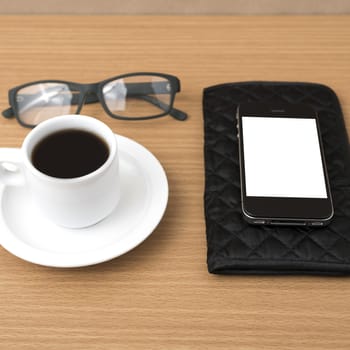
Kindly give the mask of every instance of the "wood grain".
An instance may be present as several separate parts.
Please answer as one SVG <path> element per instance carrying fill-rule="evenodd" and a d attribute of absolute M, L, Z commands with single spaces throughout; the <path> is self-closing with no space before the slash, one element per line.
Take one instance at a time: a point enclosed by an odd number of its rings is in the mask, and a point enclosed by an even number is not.
<path fill-rule="evenodd" d="M 189 121 L 182 123 L 169 117 L 157 120 L 135 123 L 113 120 L 106 116 L 99 105 L 86 105 L 82 113 L 96 117 L 107 123 L 115 132 L 132 138 L 149 148 L 159 159 L 166 169 L 170 186 L 169 204 L 164 219 L 149 239 L 140 246 L 120 258 L 92 267 L 68 270 L 47 268 L 23 262 L 0 247 L 0 349 L 85 349 L 250 349 L 350 349 L 350 280 L 346 278 L 298 277 L 252 277 L 216 276 L 208 274 L 206 268 L 206 248 L 203 206 L 204 173 L 203 168 L 203 133 L 201 100 L 203 87 L 225 82 L 251 80 L 311 81 L 330 85 L 339 96 L 349 130 L 350 124 L 350 16 L 292 17 L 226 17 L 66 16 L 0 16 L 0 106 L 7 109 L 7 92 L 9 88 L 30 81 L 49 78 L 86 82 L 98 81 L 124 72 L 153 71 L 172 73 L 181 79 L 182 91 L 176 98 L 176 107 L 189 113 Z M 28 130 L 19 126 L 15 120 L 0 119 L 0 147 L 19 147 Z"/>

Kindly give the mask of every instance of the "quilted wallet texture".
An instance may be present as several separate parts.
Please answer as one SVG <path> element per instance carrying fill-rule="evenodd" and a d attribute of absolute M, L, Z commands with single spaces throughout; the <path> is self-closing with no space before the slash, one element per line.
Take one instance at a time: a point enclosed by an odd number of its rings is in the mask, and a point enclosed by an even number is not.
<path fill-rule="evenodd" d="M 207 260 L 209 272 L 220 274 L 311 274 L 342 275 L 350 273 L 350 162 L 349 145 L 341 109 L 337 96 L 331 89 L 324 85 L 307 83 L 256 82 L 244 82 L 223 84 L 206 88 L 203 93 L 203 104 L 205 139 L 204 149 L 205 163 L 205 191 L 204 195 L 207 243 Z M 243 218 L 241 212 L 239 160 L 235 115 L 237 106 L 245 102 L 284 103 L 301 103 L 311 105 L 318 113 L 335 214 L 330 224 L 323 228 L 274 226 L 259 226 L 249 225 Z"/>

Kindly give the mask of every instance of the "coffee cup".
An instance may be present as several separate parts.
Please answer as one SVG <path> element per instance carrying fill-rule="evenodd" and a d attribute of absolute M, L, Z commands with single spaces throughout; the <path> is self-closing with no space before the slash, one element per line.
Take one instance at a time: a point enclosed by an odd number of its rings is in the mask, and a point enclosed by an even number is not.
<path fill-rule="evenodd" d="M 53 118 L 43 122 L 30 131 L 24 140 L 21 149 L 11 149 L 5 160 L 0 154 L 0 182 L 6 186 L 26 186 L 30 192 L 34 202 L 41 211 L 43 215 L 58 225 L 69 228 L 81 228 L 93 225 L 108 216 L 118 204 L 120 193 L 119 168 L 116 137 L 110 128 L 100 121 L 91 117 L 79 115 L 66 115 Z"/>

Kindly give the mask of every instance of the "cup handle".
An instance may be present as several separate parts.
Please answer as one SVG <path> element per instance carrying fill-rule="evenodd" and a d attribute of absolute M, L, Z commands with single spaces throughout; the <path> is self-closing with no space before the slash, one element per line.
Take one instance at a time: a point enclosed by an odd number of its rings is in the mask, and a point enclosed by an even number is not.
<path fill-rule="evenodd" d="M 23 163 L 21 151 L 19 148 L 0 148 L 0 183 L 7 186 L 23 186 L 25 183 L 25 178 L 23 169 Z"/>

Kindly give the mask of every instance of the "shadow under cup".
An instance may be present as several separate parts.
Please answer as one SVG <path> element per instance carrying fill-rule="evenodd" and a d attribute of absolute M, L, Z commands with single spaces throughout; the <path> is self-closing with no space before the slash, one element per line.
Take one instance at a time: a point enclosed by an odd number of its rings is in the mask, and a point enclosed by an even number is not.
<path fill-rule="evenodd" d="M 53 118 L 40 124 L 30 132 L 24 141 L 22 147 L 25 176 L 27 184 L 34 200 L 45 216 L 57 224 L 65 227 L 80 228 L 92 225 L 109 215 L 117 205 L 120 195 L 119 170 L 116 136 L 108 126 L 94 118 L 80 115 L 68 115 Z"/>

